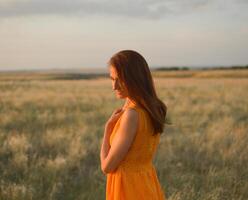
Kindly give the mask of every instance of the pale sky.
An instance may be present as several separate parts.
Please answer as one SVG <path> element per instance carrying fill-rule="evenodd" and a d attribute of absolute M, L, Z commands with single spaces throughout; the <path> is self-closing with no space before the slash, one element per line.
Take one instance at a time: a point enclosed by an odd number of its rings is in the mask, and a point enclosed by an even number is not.
<path fill-rule="evenodd" d="M 17 0 L 0 0 L 0 70 L 25 69 L 87 68 L 100 67 L 106 67 L 108 59 L 115 53 L 124 49 L 132 49 L 141 53 L 146 59 L 150 67 L 163 66 L 217 66 L 248 65 L 248 0 L 125 0 Z"/>

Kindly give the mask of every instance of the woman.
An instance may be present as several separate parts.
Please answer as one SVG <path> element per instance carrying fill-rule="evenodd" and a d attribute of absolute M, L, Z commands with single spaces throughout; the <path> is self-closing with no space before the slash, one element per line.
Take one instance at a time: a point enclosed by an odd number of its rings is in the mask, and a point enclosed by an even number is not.
<path fill-rule="evenodd" d="M 159 200 L 166 199 L 159 182 L 152 160 L 157 148 L 159 142 L 160 134 L 163 132 L 166 114 L 166 105 L 157 97 L 153 83 L 152 77 L 147 63 L 143 57 L 137 52 L 130 50 L 125 50 L 117 53 L 110 59 L 109 64 L 110 77 L 112 80 L 112 86 L 118 99 L 125 99 L 125 103 L 123 107 L 114 111 L 112 115 L 106 123 L 104 135 L 102 143 L 100 156 L 101 160 L 101 168 L 103 173 L 107 175 L 106 196 L 106 200 Z"/>

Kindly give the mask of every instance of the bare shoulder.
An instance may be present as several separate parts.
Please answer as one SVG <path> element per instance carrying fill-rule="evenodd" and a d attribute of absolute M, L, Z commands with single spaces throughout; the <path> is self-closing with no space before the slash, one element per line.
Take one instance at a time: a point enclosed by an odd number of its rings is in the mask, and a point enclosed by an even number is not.
<path fill-rule="evenodd" d="M 126 120 L 133 122 L 139 121 L 138 120 L 138 113 L 135 109 L 131 108 L 126 108 L 123 114 L 123 118 Z"/>
<path fill-rule="evenodd" d="M 136 129 L 138 125 L 138 113 L 135 109 L 131 108 L 126 108 L 122 115 L 123 115 L 120 123 L 120 126 L 124 128 L 127 128 L 128 130 L 129 131 L 133 129 Z"/>

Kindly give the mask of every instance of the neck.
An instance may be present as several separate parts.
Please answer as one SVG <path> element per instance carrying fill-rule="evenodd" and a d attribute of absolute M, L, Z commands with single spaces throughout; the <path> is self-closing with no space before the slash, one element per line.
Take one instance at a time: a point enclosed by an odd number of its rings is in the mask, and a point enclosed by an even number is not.
<path fill-rule="evenodd" d="M 123 108 L 124 109 L 131 103 L 130 99 L 126 98 Z"/>

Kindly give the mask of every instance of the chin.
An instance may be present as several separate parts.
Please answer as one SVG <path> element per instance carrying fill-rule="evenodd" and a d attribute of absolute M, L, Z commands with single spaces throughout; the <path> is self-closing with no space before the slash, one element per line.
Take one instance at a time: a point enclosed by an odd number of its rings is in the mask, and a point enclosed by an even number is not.
<path fill-rule="evenodd" d="M 121 99 L 123 99 L 125 97 L 117 95 L 116 98 Z"/>
<path fill-rule="evenodd" d="M 116 94 L 116 97 L 119 99 L 124 99 L 125 97 L 125 96 L 118 94 Z"/>

